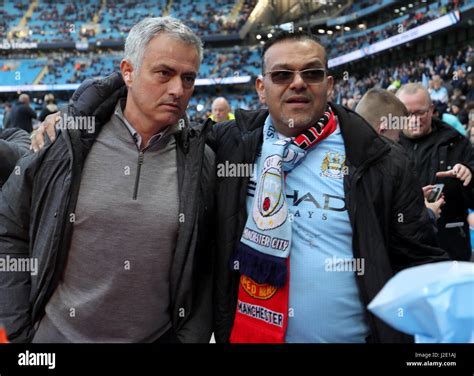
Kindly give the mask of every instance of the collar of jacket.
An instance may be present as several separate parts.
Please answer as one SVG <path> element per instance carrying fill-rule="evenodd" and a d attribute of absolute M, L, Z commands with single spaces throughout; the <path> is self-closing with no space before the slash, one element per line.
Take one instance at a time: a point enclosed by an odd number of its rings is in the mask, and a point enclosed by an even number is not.
<path fill-rule="evenodd" d="M 347 159 L 353 166 L 357 168 L 376 159 L 390 150 L 389 143 L 381 138 L 363 118 L 352 110 L 330 102 L 329 104 L 338 118 L 342 136 L 344 140 L 347 155 Z M 263 127 L 265 120 L 269 114 L 268 110 L 247 111 L 247 110 L 236 110 L 236 123 L 243 133 L 249 133 Z"/>

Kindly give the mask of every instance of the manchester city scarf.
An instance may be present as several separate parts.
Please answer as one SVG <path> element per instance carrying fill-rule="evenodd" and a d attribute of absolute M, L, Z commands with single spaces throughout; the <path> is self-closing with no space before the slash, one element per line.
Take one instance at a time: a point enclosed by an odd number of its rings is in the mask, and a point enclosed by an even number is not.
<path fill-rule="evenodd" d="M 232 260 L 232 267 L 236 266 L 241 273 L 236 314 L 230 340 L 231 343 L 283 343 L 287 325 L 289 287 L 289 257 L 291 246 L 291 223 L 288 219 L 288 208 L 285 191 L 285 175 L 300 163 L 309 149 L 333 133 L 337 126 L 333 112 L 329 106 L 325 113 L 315 125 L 294 138 L 279 138 L 269 116 L 264 125 L 261 161 L 256 176 L 257 184 L 251 212 L 248 217 L 239 245 Z"/>

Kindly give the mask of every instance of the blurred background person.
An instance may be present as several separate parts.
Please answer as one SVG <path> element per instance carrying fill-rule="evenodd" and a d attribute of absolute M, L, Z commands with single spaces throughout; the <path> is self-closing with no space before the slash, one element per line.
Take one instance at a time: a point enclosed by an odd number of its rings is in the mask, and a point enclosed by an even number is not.
<path fill-rule="evenodd" d="M 14 127 L 22 129 L 29 133 L 31 133 L 33 129 L 32 124 L 33 119 L 37 119 L 37 114 L 30 105 L 30 99 L 29 95 L 25 94 L 21 94 L 17 102 L 13 105 L 10 116 L 10 127 Z"/>
<path fill-rule="evenodd" d="M 447 88 L 442 85 L 443 81 L 439 75 L 434 76 L 432 81 L 433 87 L 429 91 L 431 100 L 441 113 L 442 113 L 446 110 L 449 97 Z"/>
<path fill-rule="evenodd" d="M 233 113 L 231 113 L 231 108 L 229 102 L 223 97 L 218 97 L 213 101 L 212 106 L 212 113 L 210 117 L 211 119 L 217 123 L 229 120 L 231 120 L 235 119 L 235 117 Z"/>
<path fill-rule="evenodd" d="M 2 125 L 3 123 L 3 128 L 5 129 L 10 127 L 10 118 L 12 106 L 9 102 L 6 102 L 4 105 L 4 111 Z"/>
<path fill-rule="evenodd" d="M 43 108 L 40 114 L 39 119 L 40 121 L 44 121 L 45 117 L 49 115 L 58 112 L 58 107 L 56 103 L 55 104 L 55 99 L 54 95 L 50 93 L 50 94 L 45 95 Z"/>

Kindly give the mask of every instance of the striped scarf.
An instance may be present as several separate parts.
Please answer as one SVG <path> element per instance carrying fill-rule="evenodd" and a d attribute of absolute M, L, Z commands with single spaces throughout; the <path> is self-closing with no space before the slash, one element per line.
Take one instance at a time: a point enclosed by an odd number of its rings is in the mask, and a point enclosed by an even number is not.
<path fill-rule="evenodd" d="M 283 343 L 287 325 L 289 285 L 289 258 L 291 247 L 291 223 L 288 219 L 288 206 L 286 201 L 285 184 L 285 175 L 298 165 L 310 149 L 330 135 L 336 128 L 336 120 L 329 105 L 324 114 L 316 124 L 303 132 L 295 138 L 280 139 L 272 124 L 270 116 L 266 120 L 263 131 L 264 137 L 262 149 L 261 164 L 256 176 L 257 184 L 252 206 L 252 213 L 248 217 L 239 245 L 232 259 L 232 266 L 241 273 L 236 315 L 231 335 L 231 342 Z"/>

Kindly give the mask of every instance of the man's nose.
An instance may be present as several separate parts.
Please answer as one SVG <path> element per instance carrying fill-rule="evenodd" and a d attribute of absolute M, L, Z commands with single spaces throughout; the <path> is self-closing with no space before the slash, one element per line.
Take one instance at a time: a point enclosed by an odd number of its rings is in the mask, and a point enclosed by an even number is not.
<path fill-rule="evenodd" d="M 184 90 L 183 83 L 181 77 L 177 76 L 174 76 L 168 83 L 168 90 L 169 94 L 173 95 L 174 97 L 179 98 L 184 94 Z"/>
<path fill-rule="evenodd" d="M 420 125 L 420 119 L 416 116 L 410 116 L 409 123 L 410 128 L 413 129 L 419 129 Z"/>
<path fill-rule="evenodd" d="M 295 74 L 292 82 L 290 86 L 291 89 L 295 90 L 299 90 L 306 89 L 307 85 L 303 79 L 300 73 L 301 72 L 295 72 Z"/>

